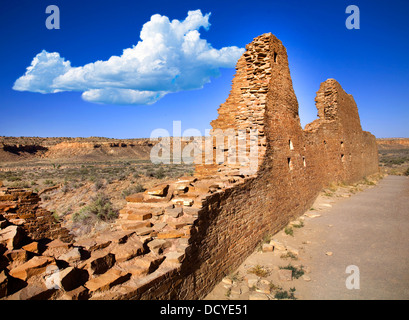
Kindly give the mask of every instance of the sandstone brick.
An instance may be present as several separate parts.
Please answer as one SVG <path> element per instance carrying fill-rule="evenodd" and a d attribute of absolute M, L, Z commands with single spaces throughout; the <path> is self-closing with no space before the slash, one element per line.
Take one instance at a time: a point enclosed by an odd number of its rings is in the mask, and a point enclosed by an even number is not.
<path fill-rule="evenodd" d="M 31 259 L 25 263 L 15 268 L 10 271 L 10 275 L 15 278 L 17 278 L 25 281 L 29 278 L 35 275 L 45 272 L 47 266 L 56 262 L 53 258 L 41 256 L 36 256 Z"/>
<path fill-rule="evenodd" d="M 184 232 L 175 230 L 174 231 L 162 232 L 158 233 L 157 236 L 158 239 L 173 239 L 182 237 L 186 234 Z"/>
<path fill-rule="evenodd" d="M 169 185 L 167 184 L 162 184 L 155 187 L 151 188 L 146 191 L 147 194 L 154 196 L 158 196 L 162 197 L 166 196 L 169 188 Z"/>
<path fill-rule="evenodd" d="M 38 242 L 35 241 L 31 242 L 31 243 L 24 246 L 21 248 L 23 249 L 30 252 L 35 253 L 39 253 L 39 246 Z"/>
<path fill-rule="evenodd" d="M 129 214 L 127 218 L 129 220 L 133 220 L 142 221 L 147 220 L 153 217 L 151 213 L 131 213 L 133 214 Z"/>
<path fill-rule="evenodd" d="M 100 274 L 104 273 L 109 269 L 115 264 L 115 255 L 111 253 L 103 252 L 93 252 L 90 258 L 86 261 L 86 265 L 89 270 L 91 274 Z"/>
<path fill-rule="evenodd" d="M 116 269 L 112 269 L 105 273 L 101 275 L 86 282 L 84 286 L 88 289 L 90 293 L 102 291 L 105 291 L 116 285 L 120 284 L 124 282 L 129 279 L 129 274 L 125 272 Z"/>
<path fill-rule="evenodd" d="M 0 230 L 0 243 L 4 243 L 8 249 L 14 249 L 19 248 L 22 242 L 24 237 L 24 233 L 22 228 L 18 226 L 12 226 L 12 225 Z"/>

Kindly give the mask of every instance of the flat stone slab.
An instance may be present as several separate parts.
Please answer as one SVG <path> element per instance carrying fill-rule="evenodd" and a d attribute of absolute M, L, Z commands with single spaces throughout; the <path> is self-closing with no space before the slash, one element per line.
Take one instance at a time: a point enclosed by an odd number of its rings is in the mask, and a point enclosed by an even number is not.
<path fill-rule="evenodd" d="M 97 292 L 104 291 L 108 290 L 114 286 L 123 283 L 129 279 L 129 273 L 115 269 L 112 269 L 97 277 L 92 279 L 85 283 L 85 287 L 91 292 Z"/>
<path fill-rule="evenodd" d="M 162 197 L 166 196 L 169 188 L 169 185 L 167 184 L 161 184 L 146 191 L 147 194 L 154 196 L 158 196 Z"/>
<path fill-rule="evenodd" d="M 287 269 L 279 269 L 278 272 L 279 279 L 282 281 L 292 281 L 292 271 Z"/>
<path fill-rule="evenodd" d="M 11 270 L 10 273 L 11 276 L 25 281 L 29 278 L 35 275 L 40 274 L 46 271 L 46 267 L 51 264 L 56 262 L 53 258 L 44 256 L 36 256 L 31 259 L 25 263 Z"/>

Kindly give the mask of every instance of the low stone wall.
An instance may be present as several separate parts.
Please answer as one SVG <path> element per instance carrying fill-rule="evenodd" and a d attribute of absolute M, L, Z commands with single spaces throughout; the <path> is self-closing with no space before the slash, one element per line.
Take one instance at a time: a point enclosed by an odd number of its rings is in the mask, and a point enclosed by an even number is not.
<path fill-rule="evenodd" d="M 55 219 L 51 212 L 44 209 L 39 206 L 40 198 L 37 194 L 30 190 L 14 188 L 0 188 L 0 214 L 8 221 L 12 224 L 20 226 L 24 229 L 28 237 L 35 241 L 48 238 L 49 239 L 60 239 L 68 242 L 72 240 L 73 236 L 69 234 L 68 230 L 62 227 L 60 223 Z"/>

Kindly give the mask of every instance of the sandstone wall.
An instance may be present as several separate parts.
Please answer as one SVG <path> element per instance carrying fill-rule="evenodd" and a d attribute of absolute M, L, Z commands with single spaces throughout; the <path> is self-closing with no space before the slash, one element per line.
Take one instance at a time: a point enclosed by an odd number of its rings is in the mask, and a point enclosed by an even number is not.
<path fill-rule="evenodd" d="M 265 234 L 277 232 L 291 220 L 308 210 L 321 189 L 331 183 L 356 181 L 370 174 L 378 172 L 378 155 L 375 137 L 361 128 L 357 106 L 352 96 L 346 93 L 337 81 L 330 79 L 322 83 L 317 93 L 316 102 L 319 118 L 302 129 L 298 113 L 298 103 L 293 88 L 288 63 L 286 49 L 276 37 L 270 34 L 265 34 L 254 39 L 237 63 L 237 71 L 228 100 L 218 108 L 219 117 L 212 122 L 212 140 L 216 140 L 228 129 L 234 129 L 233 136 L 237 137 L 237 131 L 257 129 L 259 133 L 257 143 L 259 147 L 256 173 L 247 175 L 242 173 L 248 163 L 219 163 L 216 158 L 219 146 L 214 146 L 202 159 L 213 156 L 213 162 L 197 165 L 195 177 L 199 178 L 188 185 L 190 202 L 183 205 L 197 208 L 197 218 L 183 236 L 189 238 L 189 246 L 184 259 L 172 276 L 159 275 L 164 282 L 158 282 L 135 295 L 129 294 L 126 298 L 151 299 L 192 299 L 203 298 L 222 277 L 241 264 L 254 249 Z M 238 150 L 222 147 L 225 161 L 228 154 Z M 168 201 L 181 194 L 168 195 Z M 138 201 L 146 204 L 148 200 L 140 197 Z M 249 152 L 249 140 L 245 146 Z M 226 142 L 229 137 L 222 137 Z"/>
<path fill-rule="evenodd" d="M 52 213 L 40 207 L 39 208 L 40 197 L 35 193 L 30 190 L 14 188 L 8 188 L 4 187 L 0 189 L 0 215 L 10 223 L 21 227 L 29 238 L 36 241 L 48 238 L 49 239 L 61 239 L 64 241 L 71 241 L 73 237 L 70 235 L 68 230 L 62 227 L 60 223 L 53 217 Z"/>
<path fill-rule="evenodd" d="M 341 181 L 352 182 L 378 171 L 378 157 L 375 137 L 361 128 L 357 106 L 352 96 L 346 93 L 335 80 L 330 79 L 321 84 L 316 99 L 319 118 L 302 129 L 298 113 L 298 103 L 292 85 L 286 50 L 280 41 L 271 34 L 265 34 L 254 39 L 237 63 L 237 71 L 228 100 L 218 108 L 219 117 L 212 122 L 213 130 L 209 141 L 242 141 L 241 147 L 213 145 L 200 158 L 207 161 L 197 165 L 195 177 L 185 177 L 159 185 L 144 192 L 128 196 L 126 205 L 120 212 L 116 233 L 102 235 L 98 238 L 75 241 L 74 247 L 91 252 L 88 261 L 80 257 L 78 264 L 70 264 L 71 268 L 88 269 L 89 280 L 82 284 L 78 283 L 71 293 L 66 293 L 72 298 L 84 292 L 92 299 L 203 299 L 222 278 L 241 264 L 266 234 L 272 234 L 283 228 L 288 222 L 308 210 L 321 189 L 328 184 Z M 94 268 L 103 257 L 111 261 L 108 268 L 95 272 Z M 257 138 L 247 135 L 244 140 L 240 132 L 250 133 L 255 129 L 258 133 Z M 237 156 L 235 162 L 226 162 L 232 154 Z M 251 153 L 253 145 L 258 146 L 258 154 Z M 12 269 L 11 274 L 18 272 Z"/>

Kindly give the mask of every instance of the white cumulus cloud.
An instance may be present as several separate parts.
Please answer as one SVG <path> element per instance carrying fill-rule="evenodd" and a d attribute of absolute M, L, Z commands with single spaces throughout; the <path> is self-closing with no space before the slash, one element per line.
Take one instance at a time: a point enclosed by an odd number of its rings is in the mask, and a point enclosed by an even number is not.
<path fill-rule="evenodd" d="M 70 62 L 61 57 L 57 52 L 49 53 L 44 50 L 35 57 L 24 75 L 17 79 L 13 87 L 14 90 L 47 93 L 52 93 L 64 91 L 80 91 L 84 100 L 97 103 L 120 104 L 151 104 L 162 98 L 168 93 L 201 88 L 213 77 L 220 75 L 220 68 L 232 68 L 245 49 L 234 46 L 215 49 L 205 39 L 201 39 L 199 31 L 201 27 L 207 30 L 210 26 L 209 20 L 210 14 L 203 15 L 200 10 L 189 11 L 185 21 L 174 20 L 170 21 L 168 17 L 157 14 L 153 15 L 150 20 L 144 24 L 140 33 L 140 41 L 131 48 L 124 49 L 121 56 L 113 56 L 105 61 L 98 61 L 78 67 L 72 67 Z"/>

